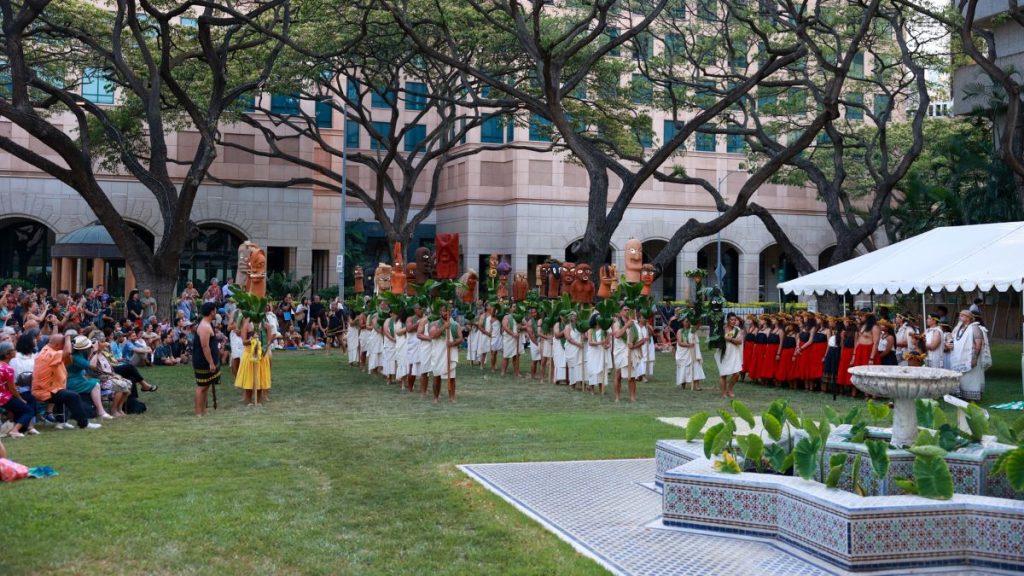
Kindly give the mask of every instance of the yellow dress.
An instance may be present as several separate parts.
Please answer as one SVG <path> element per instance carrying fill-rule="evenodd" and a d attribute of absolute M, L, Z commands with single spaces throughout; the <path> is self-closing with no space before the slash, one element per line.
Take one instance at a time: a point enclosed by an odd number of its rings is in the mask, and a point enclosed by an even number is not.
<path fill-rule="evenodd" d="M 263 354 L 260 338 L 252 338 L 245 347 L 240 361 L 238 373 L 234 384 L 236 388 L 247 390 L 266 390 L 271 388 L 271 377 L 270 356 Z"/>

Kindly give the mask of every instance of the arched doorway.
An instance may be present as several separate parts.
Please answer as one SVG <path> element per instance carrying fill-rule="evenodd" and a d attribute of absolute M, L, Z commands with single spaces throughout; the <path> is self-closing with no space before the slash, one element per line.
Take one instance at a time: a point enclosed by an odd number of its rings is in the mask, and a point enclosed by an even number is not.
<path fill-rule="evenodd" d="M 835 246 L 827 248 L 821 252 L 818 258 L 818 270 L 828 267 L 831 259 L 835 250 Z"/>
<path fill-rule="evenodd" d="M 662 273 L 655 281 L 652 285 L 651 294 L 655 300 L 661 300 L 666 297 L 672 300 L 676 300 L 680 297 L 677 290 L 676 281 L 676 274 L 677 266 L 674 257 L 669 264 L 663 268 Z M 643 262 L 646 263 L 653 261 L 667 244 L 665 240 L 657 239 L 653 239 L 642 242 L 642 250 Z"/>
<path fill-rule="evenodd" d="M 723 275 L 721 289 L 727 300 L 731 302 L 737 302 L 739 291 L 739 249 L 727 242 L 721 242 L 721 255 Z M 718 265 L 718 249 L 717 242 L 712 242 L 697 252 L 697 267 L 707 271 L 708 277 L 704 281 L 705 286 L 709 287 L 718 286 L 718 276 L 716 272 Z"/>
<path fill-rule="evenodd" d="M 51 274 L 51 249 L 55 241 L 55 233 L 44 224 L 25 218 L 12 218 L 0 221 L 0 246 L 5 247 L 0 252 L 0 278 L 16 278 L 28 281 L 39 287 L 49 287 Z"/>
<path fill-rule="evenodd" d="M 778 288 L 779 283 L 794 279 L 798 276 L 797 270 L 791 261 L 784 253 L 781 247 L 777 244 L 773 244 L 761 251 L 759 258 L 759 299 L 764 302 L 787 301 L 796 301 L 796 295 L 780 295 Z"/>
<path fill-rule="evenodd" d="M 182 290 L 187 282 L 192 281 L 195 288 L 201 292 L 208 286 L 210 280 L 215 278 L 222 282 L 228 277 L 234 278 L 237 267 L 237 255 L 238 249 L 244 238 L 240 233 L 223 225 L 213 224 L 199 225 L 197 236 L 191 238 L 182 254 L 180 262 L 180 273 L 178 291 Z"/>

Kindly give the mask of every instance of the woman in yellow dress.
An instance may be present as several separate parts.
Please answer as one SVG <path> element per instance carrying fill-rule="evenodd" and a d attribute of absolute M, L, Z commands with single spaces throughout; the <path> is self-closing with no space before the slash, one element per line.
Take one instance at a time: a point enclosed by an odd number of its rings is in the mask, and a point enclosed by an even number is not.
<path fill-rule="evenodd" d="M 261 398 L 261 391 L 268 391 L 271 387 L 271 378 L 270 355 L 265 353 L 264 344 L 260 333 L 252 329 L 253 323 L 246 322 L 242 335 L 244 347 L 237 375 L 235 379 L 235 387 L 243 390 L 243 400 L 247 405 L 260 404 Z M 267 333 L 269 327 L 264 323 L 262 333 Z"/>

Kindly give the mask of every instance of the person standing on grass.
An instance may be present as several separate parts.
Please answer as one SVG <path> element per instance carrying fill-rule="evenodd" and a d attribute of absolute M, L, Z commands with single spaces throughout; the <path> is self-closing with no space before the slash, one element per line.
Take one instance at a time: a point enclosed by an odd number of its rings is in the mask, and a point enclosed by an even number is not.
<path fill-rule="evenodd" d="M 210 387 L 219 384 L 220 374 L 218 362 L 219 354 L 217 340 L 214 336 L 214 330 L 212 323 L 217 307 L 214 302 L 204 302 L 201 308 L 202 319 L 193 336 L 193 355 L 192 360 L 196 383 L 194 408 L 196 416 L 205 416 L 207 412 L 207 395 Z M 214 389 L 214 406 L 216 409 L 216 393 Z"/>
<path fill-rule="evenodd" d="M 501 322 L 502 344 L 502 361 L 501 376 L 505 377 L 511 360 L 515 377 L 521 378 L 519 354 L 519 334 L 518 327 L 513 314 L 513 309 L 511 306 Z"/>
<path fill-rule="evenodd" d="M 459 347 L 463 340 L 461 329 L 450 317 L 450 307 L 445 303 L 440 305 L 439 312 L 440 318 L 430 329 L 432 370 L 434 374 L 434 383 L 433 387 L 434 403 L 439 401 L 442 378 L 447 379 L 448 400 L 452 403 L 456 402 L 456 370 L 459 358 Z"/>
<path fill-rule="evenodd" d="M 729 313 L 727 319 L 723 337 L 724 341 L 724 348 L 716 351 L 715 358 L 719 368 L 721 397 L 734 398 L 733 390 L 742 370 L 744 336 L 743 331 L 739 326 L 739 318 L 733 313 Z M 793 345 L 795 349 L 795 339 Z"/>

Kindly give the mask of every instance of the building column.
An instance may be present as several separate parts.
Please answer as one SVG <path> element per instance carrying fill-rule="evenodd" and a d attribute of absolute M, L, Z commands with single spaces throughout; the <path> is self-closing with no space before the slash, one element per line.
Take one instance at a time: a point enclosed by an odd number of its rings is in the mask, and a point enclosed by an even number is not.
<path fill-rule="evenodd" d="M 59 291 L 60 287 L 61 263 L 61 258 L 51 258 L 51 276 L 50 295 L 53 296 Z"/>
<path fill-rule="evenodd" d="M 124 293 L 126 297 L 131 291 L 135 289 L 136 285 L 136 281 L 134 275 L 130 266 L 126 261 L 125 266 L 125 288 Z"/>
<path fill-rule="evenodd" d="M 102 258 L 92 258 L 92 287 L 104 284 L 105 276 L 105 260 Z"/>
<path fill-rule="evenodd" d="M 738 294 L 739 302 L 754 302 L 759 300 L 759 273 L 758 269 L 760 258 L 760 254 L 752 254 L 744 252 L 739 254 L 738 271 L 739 277 Z"/>
<path fill-rule="evenodd" d="M 75 272 L 73 259 L 68 257 L 62 257 L 60 265 L 60 290 L 72 291 L 72 287 L 74 282 L 74 276 Z"/>

